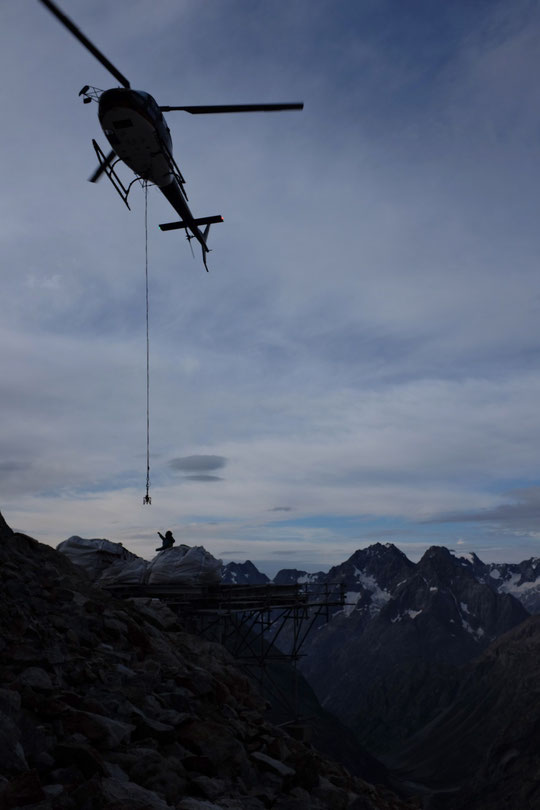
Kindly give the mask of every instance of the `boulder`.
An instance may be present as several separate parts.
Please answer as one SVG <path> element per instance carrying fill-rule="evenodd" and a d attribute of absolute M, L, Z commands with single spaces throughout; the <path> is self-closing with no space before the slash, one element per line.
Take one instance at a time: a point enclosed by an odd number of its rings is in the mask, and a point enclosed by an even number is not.
<path fill-rule="evenodd" d="M 3 786 L 3 790 L 0 794 L 0 806 L 13 809 L 35 804 L 46 798 L 40 782 L 39 776 L 36 770 L 27 770 L 26 772 L 19 774 L 12 779 L 8 784 Z"/>
<path fill-rule="evenodd" d="M 105 749 L 117 747 L 121 743 L 127 741 L 135 729 L 134 725 L 120 721 L 101 715 L 83 711 L 69 710 L 61 715 L 61 720 L 65 731 L 69 733 L 79 733 L 91 742 Z"/>
<path fill-rule="evenodd" d="M 106 774 L 106 767 L 103 758 L 94 748 L 86 744 L 65 742 L 57 744 L 53 752 L 55 763 L 63 768 L 75 768 L 88 778 L 95 774 Z"/>
<path fill-rule="evenodd" d="M 252 752 L 251 757 L 264 765 L 267 769 L 284 777 L 295 775 L 295 770 L 284 763 L 269 756 L 261 752 Z"/>
<path fill-rule="evenodd" d="M 133 782 L 122 781 L 112 777 L 103 780 L 101 784 L 103 796 L 110 806 L 124 805 L 132 810 L 171 810 L 171 806 L 159 797 L 157 793 L 142 787 Z"/>
<path fill-rule="evenodd" d="M 21 744 L 21 736 L 19 728 L 14 719 L 12 719 L 5 714 L 0 712 L 0 759 L 3 773 L 13 773 L 25 771 L 28 767 L 23 748 Z"/>
<path fill-rule="evenodd" d="M 178 810 L 227 810 L 223 805 L 204 800 L 189 797 L 183 799 L 177 806 Z"/>
<path fill-rule="evenodd" d="M 32 688 L 44 691 L 50 691 L 54 689 L 52 681 L 48 673 L 43 668 L 34 666 L 25 669 L 19 676 L 18 681 L 20 684 L 32 687 Z"/>

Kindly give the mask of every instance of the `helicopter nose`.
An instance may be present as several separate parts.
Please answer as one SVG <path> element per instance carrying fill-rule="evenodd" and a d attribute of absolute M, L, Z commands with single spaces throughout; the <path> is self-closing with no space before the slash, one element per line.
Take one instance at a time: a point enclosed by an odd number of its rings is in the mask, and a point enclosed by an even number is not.
<path fill-rule="evenodd" d="M 103 92 L 99 99 L 98 116 L 100 122 L 103 122 L 104 117 L 107 113 L 110 110 L 114 107 L 125 107 L 125 101 L 119 96 L 115 90 L 108 90 Z"/>
<path fill-rule="evenodd" d="M 122 88 L 115 88 L 104 91 L 101 95 L 99 101 L 99 113 L 102 114 L 107 110 L 114 106 L 128 106 L 132 95 L 129 90 L 126 90 Z"/>

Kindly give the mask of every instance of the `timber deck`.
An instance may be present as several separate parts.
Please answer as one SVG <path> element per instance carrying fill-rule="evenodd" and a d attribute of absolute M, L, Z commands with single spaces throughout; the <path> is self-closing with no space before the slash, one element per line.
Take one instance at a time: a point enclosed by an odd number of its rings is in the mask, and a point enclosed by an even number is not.
<path fill-rule="evenodd" d="M 293 609 L 320 606 L 322 600 L 327 607 L 343 606 L 344 596 L 342 589 L 315 589 L 296 584 L 292 585 L 244 585 L 226 584 L 189 586 L 181 583 L 160 584 L 147 583 L 145 584 L 118 584 L 109 586 L 105 589 L 114 596 L 124 598 L 157 598 L 187 612 L 204 613 L 238 612 Z"/>

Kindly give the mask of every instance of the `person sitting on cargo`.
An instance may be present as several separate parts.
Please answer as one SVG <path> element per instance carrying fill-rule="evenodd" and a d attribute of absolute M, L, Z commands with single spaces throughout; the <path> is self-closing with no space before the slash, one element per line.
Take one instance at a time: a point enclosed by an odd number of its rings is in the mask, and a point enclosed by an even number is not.
<path fill-rule="evenodd" d="M 159 531 L 157 532 L 162 541 L 162 546 L 155 551 L 158 551 L 166 549 L 171 548 L 175 542 L 172 532 L 169 530 L 167 530 L 164 537 Z"/>

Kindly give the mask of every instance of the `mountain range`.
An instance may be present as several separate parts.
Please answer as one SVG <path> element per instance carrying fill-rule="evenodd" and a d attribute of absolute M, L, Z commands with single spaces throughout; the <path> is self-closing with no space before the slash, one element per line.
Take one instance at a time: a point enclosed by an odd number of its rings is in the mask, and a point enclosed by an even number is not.
<path fill-rule="evenodd" d="M 474 554 L 457 554 L 439 546 L 430 547 L 416 565 L 392 544 L 377 544 L 354 553 L 348 560 L 324 574 L 309 575 L 302 571 L 282 570 L 274 581 L 330 583 L 344 582 L 347 604 L 307 639 L 301 668 L 324 706 L 350 726 L 367 749 L 378 756 L 411 791 L 425 795 L 424 806 L 434 810 L 516 810 L 540 808 L 540 664 L 540 616 L 529 616 L 529 612 L 540 612 L 540 561 L 537 557 L 517 564 L 485 564 Z"/>
<path fill-rule="evenodd" d="M 274 584 L 341 582 L 346 583 L 350 599 L 356 599 L 355 594 L 360 594 L 359 599 L 370 601 L 374 599 L 373 605 L 391 591 L 396 584 L 394 574 L 404 578 L 414 570 L 422 561 L 416 564 L 409 560 L 404 553 L 391 543 L 377 543 L 364 549 L 358 550 L 346 561 L 331 568 L 328 573 L 323 572 L 311 573 L 296 569 L 281 569 L 273 579 Z M 522 603 L 529 613 L 540 613 L 540 557 L 533 557 L 518 563 L 483 563 L 474 552 L 465 553 L 450 551 L 457 564 L 469 570 L 479 583 L 487 585 L 493 590 L 499 593 L 512 595 Z"/>
<path fill-rule="evenodd" d="M 284 569 L 274 578 L 274 584 L 302 584 L 316 598 L 322 586 L 342 585 L 346 595 L 344 607 L 334 609 L 329 622 L 320 621 L 306 641 L 300 667 L 325 710 L 335 715 L 391 772 L 400 791 L 423 795 L 423 807 L 433 810 L 498 810 L 504 808 L 540 809 L 539 748 L 540 711 L 538 669 L 540 646 L 540 618 L 529 614 L 540 610 L 540 560 L 533 558 L 518 564 L 483 563 L 475 554 L 459 554 L 440 546 L 431 546 L 416 564 L 393 545 L 378 543 L 357 552 L 327 573 Z M 222 581 L 231 584 L 267 584 L 271 581 L 249 561 L 222 566 Z"/>
<path fill-rule="evenodd" d="M 434 717 L 453 697 L 457 688 L 460 667 L 477 656 L 496 638 L 526 619 L 529 614 L 520 602 L 508 593 L 501 593 L 476 577 L 472 565 L 439 546 L 430 547 L 417 564 L 413 564 L 395 546 L 379 544 L 356 552 L 346 563 L 331 569 L 327 576 L 330 582 L 345 578 L 348 605 L 307 639 L 301 668 L 325 708 L 350 725 L 368 749 L 381 757 L 401 748 L 404 741 Z"/>

